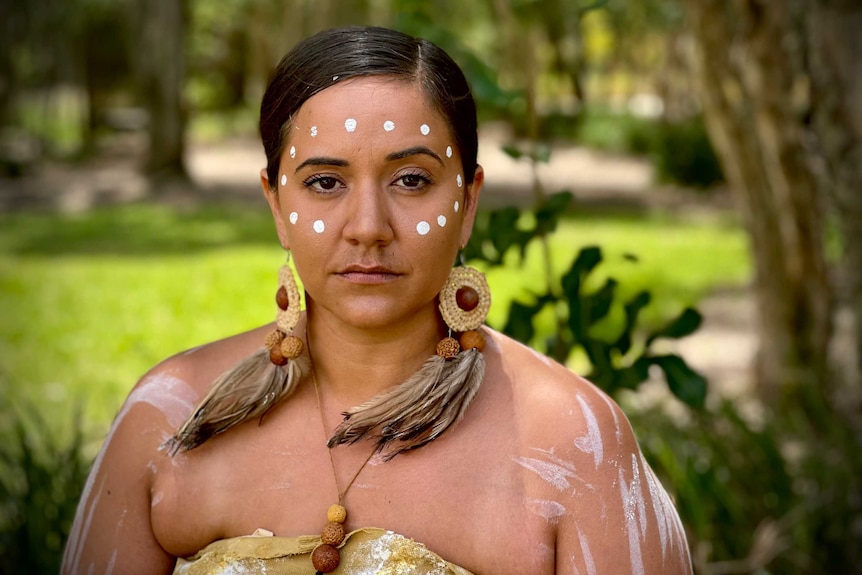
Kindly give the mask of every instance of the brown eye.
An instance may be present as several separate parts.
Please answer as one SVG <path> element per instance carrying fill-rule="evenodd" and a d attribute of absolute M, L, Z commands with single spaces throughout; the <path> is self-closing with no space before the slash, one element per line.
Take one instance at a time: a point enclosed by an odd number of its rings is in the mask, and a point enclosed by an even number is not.
<path fill-rule="evenodd" d="M 339 187 L 340 183 L 337 178 L 329 176 L 315 176 L 305 181 L 304 185 L 314 191 L 322 193 L 335 191 Z"/>

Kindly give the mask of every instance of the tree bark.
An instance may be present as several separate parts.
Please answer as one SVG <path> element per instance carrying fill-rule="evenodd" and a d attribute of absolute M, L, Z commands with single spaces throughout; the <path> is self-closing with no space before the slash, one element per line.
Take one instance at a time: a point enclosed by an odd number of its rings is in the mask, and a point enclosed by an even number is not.
<path fill-rule="evenodd" d="M 812 118 L 813 145 L 823 158 L 818 174 L 823 186 L 830 190 L 837 209 L 843 251 L 839 279 L 841 298 L 852 311 L 854 318 L 855 359 L 843 362 L 848 381 L 857 388 L 862 386 L 862 57 L 862 6 L 857 2 L 842 0 L 816 2 L 808 21 L 810 33 L 812 84 L 814 111 Z"/>
<path fill-rule="evenodd" d="M 141 33 L 138 48 L 138 71 L 144 104 L 149 114 L 149 152 L 146 169 L 149 174 L 160 179 L 188 179 L 184 161 L 185 143 L 186 111 L 183 101 L 183 90 L 185 78 L 185 34 L 187 29 L 188 9 L 187 0 L 138 0 L 137 5 L 137 27 Z"/>
<path fill-rule="evenodd" d="M 804 121 L 811 113 L 802 37 L 806 1 L 772 2 L 765 0 L 687 0 L 685 4 L 694 40 L 691 62 L 700 88 L 707 126 L 743 214 L 755 267 L 754 288 L 759 316 L 760 349 L 757 356 L 756 377 L 765 396 L 770 399 L 803 391 L 821 392 L 827 381 L 827 352 L 832 330 L 832 292 L 825 255 L 823 224 L 825 207 L 822 194 L 811 168 L 805 145 Z"/>

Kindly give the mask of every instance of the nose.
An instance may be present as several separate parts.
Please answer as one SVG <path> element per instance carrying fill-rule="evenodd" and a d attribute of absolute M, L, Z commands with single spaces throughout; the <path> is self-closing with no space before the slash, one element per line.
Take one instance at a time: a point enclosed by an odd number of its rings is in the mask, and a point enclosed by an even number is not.
<path fill-rule="evenodd" d="M 347 218 L 343 231 L 344 236 L 350 243 L 367 246 L 384 246 L 389 244 L 394 236 L 391 219 L 391 213 L 384 190 L 379 183 L 372 181 L 364 181 L 354 186 L 350 193 L 350 197 L 346 207 L 348 211 Z"/>

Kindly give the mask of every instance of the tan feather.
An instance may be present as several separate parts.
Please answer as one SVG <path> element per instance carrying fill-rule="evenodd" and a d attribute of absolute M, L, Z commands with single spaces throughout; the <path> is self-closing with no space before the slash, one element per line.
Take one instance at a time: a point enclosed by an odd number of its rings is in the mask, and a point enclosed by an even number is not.
<path fill-rule="evenodd" d="M 292 393 L 309 370 L 309 363 L 305 355 L 289 361 L 283 368 L 270 363 L 269 352 L 265 347 L 241 361 L 214 381 L 205 397 L 173 436 L 163 446 L 171 456 L 197 447 L 209 439 L 243 422 L 262 417 L 274 406 Z"/>
<path fill-rule="evenodd" d="M 344 414 L 344 419 L 327 443 L 331 446 L 354 443 L 365 437 L 375 439 L 377 451 L 386 451 L 386 458 L 390 459 L 406 450 L 418 448 L 437 438 L 461 418 L 474 398 L 484 378 L 485 364 L 484 358 L 479 351 L 472 349 L 458 354 L 454 359 L 446 360 L 438 356 L 433 356 L 411 377 L 388 392 L 379 395 Z"/>

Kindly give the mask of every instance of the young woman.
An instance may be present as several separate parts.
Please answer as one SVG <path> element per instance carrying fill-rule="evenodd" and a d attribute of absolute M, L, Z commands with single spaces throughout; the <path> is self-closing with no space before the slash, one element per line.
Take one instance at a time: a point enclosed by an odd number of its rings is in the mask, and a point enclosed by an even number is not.
<path fill-rule="evenodd" d="M 612 401 L 588 381 L 482 324 L 490 299 L 481 273 L 452 264 L 470 236 L 484 174 L 477 162 L 476 110 L 467 82 L 455 63 L 434 44 L 382 28 L 350 28 L 323 32 L 301 43 L 281 61 L 262 101 L 260 127 L 268 162 L 260 177 L 284 249 L 288 251 L 306 292 L 303 313 L 290 267 L 280 271 L 275 323 L 180 354 L 153 368 L 130 393 L 94 465 L 80 505 L 64 563 L 64 574 L 332 573 L 670 575 L 691 573 L 685 536 L 672 503 L 643 458 L 626 418 Z"/>

